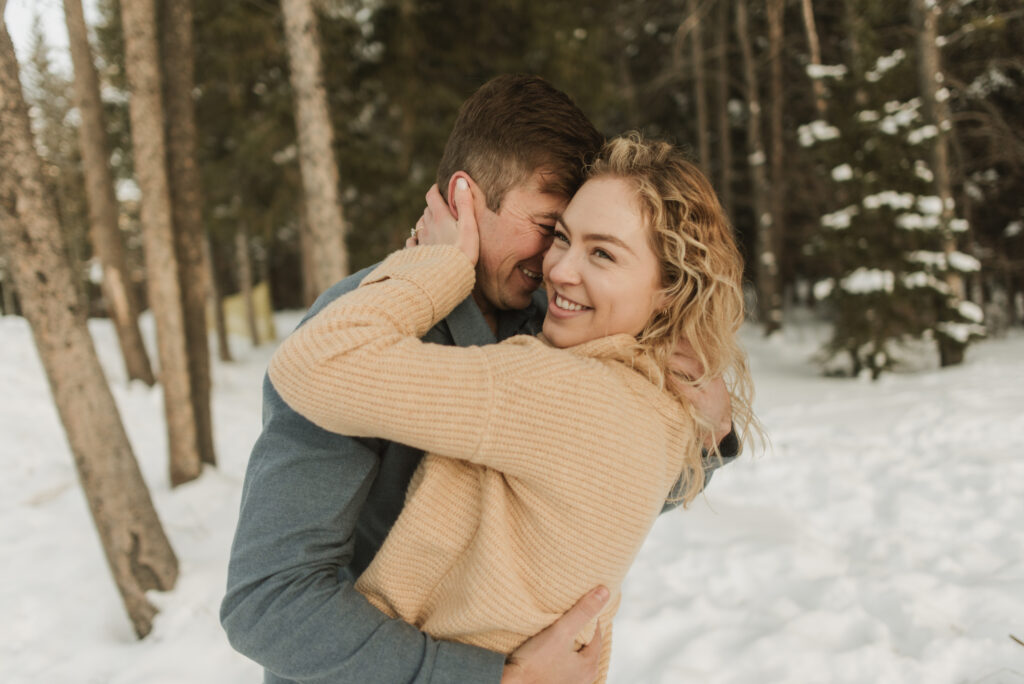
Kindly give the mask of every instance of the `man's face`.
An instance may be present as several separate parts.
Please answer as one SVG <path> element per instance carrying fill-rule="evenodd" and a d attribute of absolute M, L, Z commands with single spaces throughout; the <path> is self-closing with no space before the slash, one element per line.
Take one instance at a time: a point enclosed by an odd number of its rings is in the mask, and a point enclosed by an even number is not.
<path fill-rule="evenodd" d="M 554 222 L 568 204 L 568 197 L 542 192 L 544 172 L 536 171 L 524 181 L 507 192 L 497 213 L 488 209 L 483 195 L 475 197 L 475 209 L 480 237 L 480 252 L 477 268 L 477 281 L 474 293 L 475 300 L 485 314 L 498 310 L 524 309 L 529 305 L 532 294 L 542 282 L 542 266 L 544 255 L 551 244 Z"/>

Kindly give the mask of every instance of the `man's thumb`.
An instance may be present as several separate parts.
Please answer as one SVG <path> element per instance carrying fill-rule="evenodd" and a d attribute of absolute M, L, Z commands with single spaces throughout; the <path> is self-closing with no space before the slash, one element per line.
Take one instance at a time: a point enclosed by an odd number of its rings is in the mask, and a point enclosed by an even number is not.
<path fill-rule="evenodd" d="M 574 637 L 588 623 L 597 617 L 607 602 L 610 595 L 609 590 L 603 586 L 598 586 L 580 599 L 571 609 L 564 614 L 559 623 L 567 629 Z"/>

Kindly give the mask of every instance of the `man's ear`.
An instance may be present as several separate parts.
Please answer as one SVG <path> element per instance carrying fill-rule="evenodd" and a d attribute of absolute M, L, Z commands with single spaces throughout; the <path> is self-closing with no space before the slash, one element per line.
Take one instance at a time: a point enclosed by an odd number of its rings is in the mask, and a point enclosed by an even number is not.
<path fill-rule="evenodd" d="M 458 218 L 458 212 L 454 200 L 455 184 L 459 178 L 465 178 L 469 184 L 472 191 L 476 192 L 476 184 L 466 171 L 457 171 L 450 177 L 447 189 L 446 197 L 449 210 L 453 217 Z"/>

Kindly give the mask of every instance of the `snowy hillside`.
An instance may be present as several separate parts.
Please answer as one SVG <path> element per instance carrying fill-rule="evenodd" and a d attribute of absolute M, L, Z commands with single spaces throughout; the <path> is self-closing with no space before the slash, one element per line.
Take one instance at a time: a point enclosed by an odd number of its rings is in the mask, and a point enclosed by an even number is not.
<path fill-rule="evenodd" d="M 960 369 L 888 376 L 876 383 L 822 378 L 807 360 L 824 333 L 811 325 L 794 325 L 769 342 L 746 330 L 758 393 L 757 408 L 771 436 L 772 449 L 751 459 L 749 454 L 716 475 L 706 496 L 687 511 L 662 516 L 628 579 L 614 636 L 613 683 L 899 683 L 1024 682 L 1024 648 L 1009 637 L 1024 635 L 1024 334 L 975 345 Z M 260 669 L 229 648 L 216 620 L 247 454 L 259 430 L 260 384 L 272 348 L 253 349 L 234 339 L 237 364 L 214 366 L 214 419 L 221 468 L 172 492 L 168 489 L 160 391 L 125 383 L 112 330 L 104 320 L 90 323 L 130 436 L 183 570 L 175 592 L 153 596 L 162 610 L 149 639 L 135 642 L 103 558 L 25 321 L 7 316 L 0 319 L 0 382 L 11 390 L 0 401 L 0 454 L 7 473 L 0 481 L 0 615 L 0 663 L 8 683 L 237 684 L 260 681 Z M 296 316 L 278 321 L 280 331 L 293 327 Z"/>

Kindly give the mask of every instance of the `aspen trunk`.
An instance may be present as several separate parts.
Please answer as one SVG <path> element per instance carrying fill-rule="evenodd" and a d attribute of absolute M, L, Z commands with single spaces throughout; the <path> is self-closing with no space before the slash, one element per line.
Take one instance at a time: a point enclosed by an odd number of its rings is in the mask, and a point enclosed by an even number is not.
<path fill-rule="evenodd" d="M 141 208 L 149 297 L 157 325 L 158 344 L 170 457 L 170 478 L 173 486 L 199 477 L 201 465 L 196 436 L 196 419 L 193 407 L 189 367 L 170 200 L 164 132 L 164 115 L 153 0 L 123 0 L 121 6 L 125 45 L 126 71 L 131 92 L 130 112 L 135 169 L 142 195 Z"/>
<path fill-rule="evenodd" d="M 939 91 L 943 88 L 944 78 L 938 46 L 938 23 L 941 12 L 939 5 L 928 0 L 912 0 L 911 8 L 917 33 L 918 61 L 918 77 L 925 123 L 934 125 L 938 132 L 931 142 L 933 185 L 936 194 L 941 200 L 940 228 L 943 238 L 943 248 L 947 257 L 958 248 L 951 226 L 954 215 L 954 203 L 950 170 L 949 143 L 952 120 L 946 98 L 939 95 Z M 943 337 L 940 341 L 940 360 L 942 367 L 962 363 L 966 346 Z M 963 301 L 966 295 L 963 277 L 950 269 L 947 276 L 947 283 L 956 301 Z"/>
<path fill-rule="evenodd" d="M 309 225 L 316 244 L 314 252 L 318 290 L 322 291 L 348 274 L 348 258 L 345 242 L 345 226 L 338 194 L 339 172 L 333 150 L 333 136 L 323 79 L 322 63 L 316 17 L 310 0 L 281 0 L 290 69 L 290 81 L 294 92 L 299 159 Z"/>
<path fill-rule="evenodd" d="M 770 205 L 772 221 L 765 229 L 767 247 L 772 257 L 769 261 L 762 256 L 762 263 L 767 271 L 765 281 L 766 288 L 761 294 L 767 315 L 764 319 L 766 336 L 777 330 L 782 326 L 782 286 L 783 234 L 785 210 L 785 189 L 783 113 L 784 100 L 782 58 L 784 7 L 783 0 L 767 0 L 767 10 L 769 37 L 771 73 L 771 107 L 770 112 L 771 156 Z"/>
<path fill-rule="evenodd" d="M 256 318 L 253 291 L 251 258 L 249 251 L 248 227 L 243 223 L 236 234 L 236 254 L 239 284 L 243 299 L 247 325 L 249 330 L 252 343 L 254 347 L 259 346 L 260 338 Z"/>
<path fill-rule="evenodd" d="M 169 181 L 179 281 L 181 285 L 186 347 L 194 412 L 196 423 L 197 446 L 202 463 L 216 465 L 210 398 L 211 389 L 209 340 L 206 319 L 209 268 L 204 262 L 205 229 L 203 223 L 201 182 L 197 158 L 197 135 L 192 94 L 194 84 L 193 21 L 192 0 L 163 0 L 160 4 L 162 29 L 160 33 L 163 65 Z"/>
<path fill-rule="evenodd" d="M 138 325 L 139 305 L 130 282 L 118 220 L 118 209 L 109 162 L 109 151 L 104 123 L 98 78 L 90 49 L 81 0 L 64 0 L 64 9 L 74 72 L 74 99 L 80 113 L 79 137 L 89 213 L 90 238 L 103 270 L 101 289 L 117 334 L 128 378 L 140 380 L 149 386 L 156 382 Z"/>
<path fill-rule="evenodd" d="M 715 29 L 718 63 L 716 74 L 716 105 L 718 122 L 719 182 L 719 192 L 723 208 L 730 220 L 734 220 L 733 165 L 733 156 L 730 119 L 728 111 L 729 85 L 731 75 L 728 69 L 729 63 L 729 1 L 719 0 L 718 16 Z"/>
<path fill-rule="evenodd" d="M 707 170 L 710 163 L 710 147 L 706 76 L 704 60 L 703 33 L 701 29 L 702 22 L 699 13 L 698 0 L 688 0 L 688 12 L 693 19 L 693 23 L 690 32 L 691 61 L 694 80 L 694 88 L 697 130 L 698 150 L 700 164 Z"/>
<path fill-rule="evenodd" d="M 208 282 L 210 286 L 208 291 L 209 305 L 212 308 L 218 345 L 219 359 L 224 362 L 229 362 L 233 360 L 229 345 L 223 303 L 223 295 L 218 281 L 216 264 L 208 233 L 203 239 L 204 260 L 208 273 Z"/>
<path fill-rule="evenodd" d="M 16 312 L 13 277 L 10 272 L 11 268 L 0 270 L 0 294 L 2 294 L 3 315 L 14 315 Z M 10 259 L 9 254 L 5 258 Z"/>
<path fill-rule="evenodd" d="M 747 0 L 739 0 L 736 4 L 736 32 L 741 51 L 745 81 L 748 116 L 747 127 L 747 148 L 752 190 L 752 207 L 755 218 L 756 238 L 756 267 L 759 301 L 758 309 L 767 334 L 770 323 L 770 303 L 773 297 L 774 275 L 777 271 L 776 255 L 771 251 L 770 233 L 772 229 L 773 219 L 769 206 L 769 190 L 765 170 L 766 155 L 761 130 L 761 108 L 756 69 L 748 27 Z"/>
<path fill-rule="evenodd" d="M 144 594 L 148 589 L 172 589 L 179 571 L 176 559 L 157 516 L 93 346 L 76 291 L 52 197 L 43 182 L 41 160 L 32 145 L 28 111 L 21 92 L 13 47 L 4 25 L 0 21 L 0 243 L 9 261 L 73 456 L 77 472 L 109 566 L 137 636 L 143 637 L 150 631 L 156 610 Z"/>
<path fill-rule="evenodd" d="M 300 252 L 302 272 L 303 294 L 303 300 L 306 308 L 312 306 L 319 294 L 315 280 L 312 276 L 314 265 L 314 259 L 315 245 L 306 220 L 304 211 L 300 211 L 299 216 Z"/>
<path fill-rule="evenodd" d="M 813 9 L 812 0 L 801 0 L 802 14 L 809 51 L 809 63 L 814 66 L 822 65 L 820 46 Z M 817 116 L 824 121 L 827 114 L 827 104 L 824 83 L 821 78 L 811 78 Z"/>

